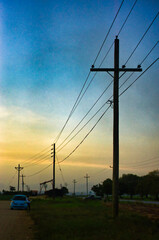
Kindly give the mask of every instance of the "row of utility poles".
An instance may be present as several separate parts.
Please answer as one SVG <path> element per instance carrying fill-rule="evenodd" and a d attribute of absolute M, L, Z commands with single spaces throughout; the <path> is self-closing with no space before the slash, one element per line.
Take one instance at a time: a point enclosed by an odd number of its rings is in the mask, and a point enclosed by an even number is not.
<path fill-rule="evenodd" d="M 24 191 L 24 177 L 26 176 L 22 175 L 24 174 L 20 175 L 21 170 L 23 170 L 23 167 L 20 166 L 20 164 L 17 165 L 19 166 L 14 168 L 17 170 L 18 174 L 18 180 L 17 191 L 21 190 L 20 189 L 20 177 L 22 177 L 22 191 Z"/>
<path fill-rule="evenodd" d="M 88 197 L 88 180 L 90 177 L 90 175 L 89 177 L 87 173 L 86 176 L 83 177 L 86 178 L 86 193 Z M 78 182 L 74 179 L 73 181 L 74 187 L 73 195 L 75 195 L 75 184 Z"/>

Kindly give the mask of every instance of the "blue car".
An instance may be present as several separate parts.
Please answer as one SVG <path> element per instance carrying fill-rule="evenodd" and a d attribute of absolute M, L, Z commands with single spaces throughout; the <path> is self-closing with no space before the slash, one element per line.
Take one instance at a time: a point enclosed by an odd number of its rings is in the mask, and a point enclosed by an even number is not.
<path fill-rule="evenodd" d="M 10 209 L 28 209 L 29 207 L 30 202 L 27 197 L 28 196 L 22 195 L 15 195 L 11 200 Z"/>

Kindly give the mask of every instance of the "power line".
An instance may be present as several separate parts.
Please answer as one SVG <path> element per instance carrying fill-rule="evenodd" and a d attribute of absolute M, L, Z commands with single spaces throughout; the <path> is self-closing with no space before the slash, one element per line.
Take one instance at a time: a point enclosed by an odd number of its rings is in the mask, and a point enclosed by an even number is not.
<path fill-rule="evenodd" d="M 102 114 L 102 116 L 100 118 L 93 127 L 88 133 L 85 137 L 79 144 L 80 145 L 76 145 L 78 146 L 65 158 L 61 161 L 60 162 L 60 163 L 64 161 L 72 155 L 76 150 L 83 142 L 87 137 L 90 133 L 95 127 L 100 120 L 104 115 L 108 109 Z M 123 95 L 124 92 L 128 90 L 128 88 L 129 88 L 144 74 L 151 66 L 152 68 L 152 66 L 159 58 L 157 58 L 145 71 L 141 74 L 140 75 L 140 76 L 133 81 L 133 83 L 128 86 L 119 96 Z"/>
<path fill-rule="evenodd" d="M 142 65 L 144 62 L 155 48 L 159 42 L 158 40 L 148 53 L 145 57 L 141 62 L 139 65 Z M 130 78 L 134 73 L 133 71 L 128 78 L 121 84 L 119 88 L 121 88 Z"/>
<path fill-rule="evenodd" d="M 60 162 L 60 163 L 64 161 L 72 155 L 77 149 L 84 141 L 93 130 L 98 123 L 110 107 L 110 105 L 106 110 L 101 116 L 96 123 L 88 133 L 83 139 L 76 147 L 70 154 L 61 161 Z M 153 66 L 153 65 L 159 58 L 158 58 L 145 70 L 142 74 L 141 73 L 139 77 L 134 80 L 136 81 L 132 81 L 134 82 L 128 86 L 119 96 L 123 95 L 123 93 L 129 89 L 143 74 L 149 69 L 151 69 L 149 68 Z"/>
<path fill-rule="evenodd" d="M 154 164 L 158 164 L 159 167 L 159 160 L 156 160 L 152 162 L 142 163 L 135 165 L 135 167 L 140 167 Z"/>
<path fill-rule="evenodd" d="M 98 57 L 99 57 L 99 55 L 105 43 L 112 28 L 117 17 L 124 2 L 124 0 L 121 2 L 121 4 L 116 14 L 110 27 L 103 42 L 99 50 L 95 59 L 93 63 L 94 66 L 96 62 Z"/>
<path fill-rule="evenodd" d="M 152 26 L 157 17 L 158 17 L 159 13 L 159 12 L 158 12 L 154 19 L 152 21 L 147 29 L 143 35 L 138 43 L 134 49 L 125 63 L 125 65 L 126 65 L 136 50 L 146 35 L 149 30 Z"/>
<path fill-rule="evenodd" d="M 128 19 L 131 14 L 131 13 L 135 6 L 138 0 L 136 0 L 133 5 L 128 14 L 126 18 L 119 31 L 117 35 L 118 36 L 119 36 Z M 101 67 L 107 56 L 112 48 L 114 44 L 114 41 L 113 41 L 110 47 L 104 57 L 100 65 L 98 66 Z"/>
<path fill-rule="evenodd" d="M 79 104 L 85 93 L 89 87 L 94 78 L 96 74 L 94 74 L 94 76 L 89 83 L 86 89 L 81 98 L 80 97 L 84 88 L 87 82 L 90 75 L 90 70 L 86 79 L 78 96 L 68 117 L 65 123 L 57 137 L 56 136 L 55 142 L 56 144 L 59 139 L 67 124 L 70 118 L 75 110 Z M 112 23 L 106 36 L 104 40 L 96 57 L 94 63 L 94 65 L 96 61 L 105 43 L 107 38 L 114 23 L 116 19 L 123 4 L 124 0 L 123 0 L 120 6 Z M 79 99 L 80 98 L 80 101 Z"/>
<path fill-rule="evenodd" d="M 98 120 L 91 129 L 86 135 L 83 139 L 76 147 L 69 155 L 59 162 L 60 163 L 64 161 L 70 157 L 79 147 L 89 135 L 93 130 L 99 122 L 103 117 L 108 110 L 111 106 L 111 104 L 104 112 L 100 117 Z"/>
<path fill-rule="evenodd" d="M 89 122 L 100 112 L 105 105 L 109 103 L 110 102 L 106 101 L 94 115 L 82 126 L 84 127 L 81 127 L 77 133 L 67 142 L 66 141 L 66 145 L 65 143 L 64 146 L 59 149 L 58 152 L 60 151 L 71 141 L 83 130 L 86 125 L 88 125 Z"/>
<path fill-rule="evenodd" d="M 122 92 L 121 92 L 119 96 L 121 96 L 134 84 L 141 76 L 155 64 L 159 59 L 158 57 L 150 66 L 149 64 L 149 68 L 148 66 L 145 71 L 140 74 L 127 88 L 124 88 L 126 89 Z"/>
<path fill-rule="evenodd" d="M 31 175 L 30 175 L 26 177 L 31 177 L 36 175 L 40 173 L 48 168 L 52 165 L 52 163 L 50 164 L 46 167 L 39 171 Z"/>
<path fill-rule="evenodd" d="M 76 101 L 77 105 L 75 107 L 73 111 L 75 111 L 75 110 L 81 101 L 86 92 L 94 79 L 97 73 L 97 71 L 93 76 L 84 92 L 79 100 L 80 101 Z M 137 2 L 137 0 L 136 0 L 127 16 L 118 33 L 117 35 L 118 37 L 121 32 L 129 17 Z M 100 67 L 101 67 L 107 56 L 114 44 L 114 40 L 110 47 L 103 59 L 99 66 Z M 113 77 L 108 71 L 107 73 L 109 74 Z M 94 61 L 94 63 L 93 66 L 95 63 Z"/>
<path fill-rule="evenodd" d="M 64 184 L 65 184 L 65 180 L 64 177 L 60 164 L 58 160 L 57 153 L 56 155 L 57 161 L 59 168 L 62 178 Z"/>
<path fill-rule="evenodd" d="M 119 36 L 122 30 L 126 23 L 128 19 L 131 14 L 131 13 L 133 10 L 138 0 L 136 0 L 133 5 L 125 20 L 117 35 L 118 36 Z"/>
<path fill-rule="evenodd" d="M 144 33 L 141 38 L 132 52 L 123 66 L 125 66 L 133 55 L 140 44 L 148 32 L 152 26 L 157 17 L 158 17 L 159 13 L 159 11 L 152 21 L 145 32 Z M 119 78 L 119 79 L 124 75 L 125 75 L 126 72 L 125 72 L 122 74 L 121 75 Z"/>
<path fill-rule="evenodd" d="M 154 160 L 159 159 L 159 156 L 155 157 L 153 157 L 153 158 L 141 161 L 137 162 L 138 163 L 142 163 L 149 162 L 152 160 Z M 133 164 L 137 164 L 136 163 L 136 162 L 132 162 L 130 163 L 129 164 L 129 165 Z M 127 164 L 127 163 L 126 162 L 126 164 Z"/>
<path fill-rule="evenodd" d="M 73 106 L 73 107 L 65 123 L 57 137 L 56 137 L 55 142 L 56 144 L 59 139 L 61 135 L 69 120 L 75 110 L 77 106 L 76 106 L 81 94 L 82 94 L 82 92 L 87 82 L 90 75 L 90 72 L 89 72 L 87 77 L 85 81 L 79 94 L 76 100 L 74 105 Z"/>
<path fill-rule="evenodd" d="M 27 165 L 25 165 L 25 168 L 32 166 L 38 165 L 38 164 L 43 162 L 50 158 L 50 154 L 46 155 L 42 155 L 42 156 L 38 158 L 38 160 Z"/>
<path fill-rule="evenodd" d="M 14 174 L 10 179 L 8 183 L 8 185 L 9 187 L 11 183 L 15 177 L 17 173 L 16 169 Z"/>
<path fill-rule="evenodd" d="M 95 106 L 101 98 L 111 85 L 113 81 L 111 81 L 111 82 L 105 89 L 99 97 L 92 106 L 89 110 L 84 116 L 82 119 L 71 132 L 64 140 L 57 148 L 58 150 L 62 144 L 63 145 L 66 141 L 78 127 L 83 121 L 86 117 L 91 111 Z"/>
<path fill-rule="evenodd" d="M 148 160 L 147 162 L 142 161 L 140 162 L 134 163 L 123 165 L 121 166 L 125 167 L 129 166 L 127 167 L 134 167 L 132 168 L 136 167 L 134 168 L 139 167 L 146 166 L 154 164 L 158 164 L 159 166 L 159 159 L 152 161 Z"/>
<path fill-rule="evenodd" d="M 131 13 L 133 10 L 138 0 L 136 0 L 133 5 L 126 18 L 119 31 L 117 35 L 118 36 L 119 36 L 128 19 L 131 14 Z M 93 76 L 84 92 L 79 100 L 79 101 L 74 109 L 75 110 L 79 104 L 85 94 L 89 87 L 95 77 L 97 73 L 97 71 Z M 99 66 L 100 68 L 101 66 L 105 60 L 112 47 L 114 43 L 114 40 L 113 42 L 106 54 L 101 63 Z M 60 146 L 58 146 L 59 148 L 66 140 L 67 138 L 68 140 L 69 135 L 60 145 Z M 74 130 L 73 130 L 70 135 L 71 135 Z M 99 52 L 100 54 L 101 49 Z M 102 50 L 102 45 L 101 48 Z M 111 73 L 110 75 L 112 76 Z M 94 63 L 95 65 L 95 62 Z M 109 72 L 108 73 L 109 75 Z"/>
<path fill-rule="evenodd" d="M 153 163 L 149 165 L 149 164 L 144 165 L 146 164 L 134 166 L 130 167 L 134 169 L 142 167 L 143 168 L 157 167 L 159 167 L 159 163 L 157 162 L 158 163 Z"/>
<path fill-rule="evenodd" d="M 38 153 L 34 155 L 30 158 L 27 159 L 23 161 L 24 167 L 25 165 L 25 161 L 27 165 L 29 161 L 30 163 L 30 160 L 34 160 L 38 158 L 40 156 L 38 155 L 43 156 L 43 155 L 44 154 L 40 155 L 41 153 L 46 151 L 46 150 L 50 148 L 50 147 L 51 146 L 47 147 Z M 48 152 L 48 151 L 47 150 L 47 152 Z"/>
<path fill-rule="evenodd" d="M 157 45 L 159 42 L 158 40 L 156 43 L 152 48 L 141 62 L 140 65 L 144 64 L 143 63 L 151 53 Z"/>

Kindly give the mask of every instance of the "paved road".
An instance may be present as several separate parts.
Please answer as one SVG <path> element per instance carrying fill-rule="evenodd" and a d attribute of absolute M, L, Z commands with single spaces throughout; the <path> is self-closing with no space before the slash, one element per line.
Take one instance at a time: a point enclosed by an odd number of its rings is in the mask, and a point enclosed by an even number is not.
<path fill-rule="evenodd" d="M 0 239 L 5 240 L 34 240 L 32 230 L 33 223 L 27 211 L 23 210 L 10 210 L 10 202 L 8 201 L 0 201 Z"/>

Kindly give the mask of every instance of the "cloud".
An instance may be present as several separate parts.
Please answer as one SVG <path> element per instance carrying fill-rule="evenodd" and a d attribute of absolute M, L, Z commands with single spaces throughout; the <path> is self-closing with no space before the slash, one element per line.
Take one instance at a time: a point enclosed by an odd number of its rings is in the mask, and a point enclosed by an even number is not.
<path fill-rule="evenodd" d="M 26 109 L 25 109 L 21 107 L 14 106 L 8 107 L 4 106 L 0 106 L 0 119 L 3 120 L 8 120 L 14 122 L 16 122 L 22 124 L 37 124 L 43 121 L 46 121 L 47 119 L 45 117 L 35 113 L 33 111 Z"/>
<path fill-rule="evenodd" d="M 7 108 L 3 106 L 0 106 L 0 119 L 3 119 L 9 116 L 10 114 Z"/>

